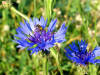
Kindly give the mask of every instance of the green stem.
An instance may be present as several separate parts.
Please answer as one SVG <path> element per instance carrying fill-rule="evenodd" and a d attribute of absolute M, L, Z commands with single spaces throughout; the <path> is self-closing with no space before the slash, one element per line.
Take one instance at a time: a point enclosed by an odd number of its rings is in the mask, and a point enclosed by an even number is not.
<path fill-rule="evenodd" d="M 38 56 L 35 54 L 33 54 L 33 59 L 36 70 L 35 69 L 36 75 L 39 75 L 39 65 Z"/>
<path fill-rule="evenodd" d="M 52 47 L 51 50 L 50 50 L 52 55 L 55 59 L 59 70 L 61 75 L 63 75 L 63 72 L 59 62 L 58 54 Z"/>
<path fill-rule="evenodd" d="M 34 17 L 36 17 L 36 0 L 34 0 Z"/>
<path fill-rule="evenodd" d="M 20 12 L 13 7 L 10 8 L 11 10 L 12 11 L 19 15 L 28 21 L 29 21 L 29 18 L 25 15 Z"/>
<path fill-rule="evenodd" d="M 56 59 L 57 65 L 61 75 L 63 75 L 62 68 L 61 70 L 60 64 L 58 58 Z"/>
<path fill-rule="evenodd" d="M 48 18 L 48 22 L 49 24 L 52 12 L 52 0 L 44 0 L 44 4 L 45 8 L 44 6 L 45 10 L 45 18 Z"/>
<path fill-rule="evenodd" d="M 89 64 L 89 75 L 97 75 L 97 69 L 96 65 L 92 64 Z"/>
<path fill-rule="evenodd" d="M 43 75 L 48 75 L 48 66 L 47 59 L 46 55 L 43 59 Z"/>
<path fill-rule="evenodd" d="M 77 73 L 75 74 L 80 75 L 85 75 L 85 71 L 81 66 L 77 66 Z"/>

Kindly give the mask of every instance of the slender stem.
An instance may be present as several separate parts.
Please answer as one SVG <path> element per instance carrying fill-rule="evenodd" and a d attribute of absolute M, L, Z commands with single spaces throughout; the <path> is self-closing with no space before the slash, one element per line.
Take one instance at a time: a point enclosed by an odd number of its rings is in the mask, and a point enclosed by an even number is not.
<path fill-rule="evenodd" d="M 33 54 L 33 60 L 35 65 L 36 71 L 35 69 L 36 75 L 39 75 L 39 65 L 38 56 L 35 54 Z"/>
<path fill-rule="evenodd" d="M 77 75 L 85 75 L 84 69 L 81 68 L 83 67 L 77 66 Z"/>
<path fill-rule="evenodd" d="M 46 55 L 43 59 L 43 75 L 48 75 L 48 63 Z"/>
<path fill-rule="evenodd" d="M 92 64 L 89 64 L 89 75 L 97 75 L 97 69 L 96 65 Z"/>
<path fill-rule="evenodd" d="M 56 59 L 57 65 L 61 75 L 63 75 L 63 73 L 59 62 L 58 58 Z"/>
<path fill-rule="evenodd" d="M 13 7 L 9 8 L 12 9 L 10 10 L 21 16 L 28 21 L 29 21 L 29 18 L 25 15 L 20 12 Z"/>
<path fill-rule="evenodd" d="M 36 17 L 36 0 L 34 0 L 34 17 Z"/>
<path fill-rule="evenodd" d="M 48 18 L 48 22 L 49 24 L 50 20 L 52 12 L 52 0 L 44 0 L 44 4 L 45 12 L 45 18 Z"/>
<path fill-rule="evenodd" d="M 59 62 L 58 54 L 52 47 L 51 50 L 50 50 L 52 55 L 55 59 L 59 70 L 61 75 L 63 75 L 63 72 Z"/>

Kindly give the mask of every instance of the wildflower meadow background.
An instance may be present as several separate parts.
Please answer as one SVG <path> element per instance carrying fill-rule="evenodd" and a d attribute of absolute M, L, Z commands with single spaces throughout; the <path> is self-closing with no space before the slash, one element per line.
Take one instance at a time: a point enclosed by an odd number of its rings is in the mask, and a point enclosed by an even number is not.
<path fill-rule="evenodd" d="M 72 60 L 68 59 L 66 56 L 66 49 L 64 48 L 68 47 L 74 40 L 77 44 L 78 41 L 85 40 L 85 41 L 88 45 L 87 46 L 87 51 L 93 51 L 96 46 L 100 46 L 100 0 L 0 0 L 0 75 L 100 75 L 100 63 L 94 64 L 90 63 L 87 65 L 80 65 L 76 63 L 73 63 Z M 16 29 L 20 26 L 20 22 L 23 22 L 21 23 L 25 24 L 25 19 L 28 23 L 30 18 L 33 19 L 33 17 L 37 17 L 38 19 L 42 18 L 40 17 L 43 16 L 45 20 L 48 19 L 46 27 L 46 29 L 48 28 L 50 23 L 52 19 L 57 19 L 57 23 L 56 23 L 54 32 L 57 32 L 61 27 L 64 22 L 66 27 L 67 27 L 66 32 L 66 34 L 64 30 L 64 34 L 59 35 L 63 37 L 60 38 L 64 38 L 63 35 L 65 35 L 65 37 L 66 41 L 60 43 L 56 43 L 55 46 L 51 47 L 49 52 L 41 51 L 37 52 L 39 53 L 34 53 L 31 55 L 30 56 L 31 52 L 30 50 L 29 52 L 27 48 L 23 49 L 17 48 L 18 44 L 14 42 L 14 35 L 17 34 L 17 30 Z M 49 37 L 49 33 L 47 37 L 48 39 Z M 95 58 L 98 59 L 100 59 L 100 57 Z M 58 41 L 60 40 L 62 39 L 58 39 Z M 52 34 L 51 32 L 50 35 Z"/>

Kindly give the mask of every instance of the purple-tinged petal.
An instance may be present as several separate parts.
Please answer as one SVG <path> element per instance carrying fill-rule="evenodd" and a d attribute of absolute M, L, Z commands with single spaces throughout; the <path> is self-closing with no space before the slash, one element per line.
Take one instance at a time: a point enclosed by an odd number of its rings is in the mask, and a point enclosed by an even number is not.
<path fill-rule="evenodd" d="M 100 56 L 100 47 L 96 47 L 92 52 L 95 56 L 95 57 Z"/>
<path fill-rule="evenodd" d="M 39 19 L 34 17 L 33 20 L 33 22 L 35 26 L 39 24 L 40 24 L 40 23 Z"/>
<path fill-rule="evenodd" d="M 95 58 L 94 63 L 100 63 L 100 59 L 96 59 Z"/>
<path fill-rule="evenodd" d="M 29 23 L 32 30 L 33 32 L 35 29 L 35 25 L 30 17 Z"/>
<path fill-rule="evenodd" d="M 32 50 L 31 54 L 29 55 L 31 55 L 36 52 L 36 55 L 40 49 L 37 47 L 33 48 L 29 48 L 28 50 Z"/>
<path fill-rule="evenodd" d="M 40 19 L 40 24 L 42 27 L 44 29 L 47 23 L 47 18 L 46 21 L 44 20 L 43 15 Z"/>
<path fill-rule="evenodd" d="M 69 48 L 65 48 L 66 52 L 66 54 L 68 54 L 70 56 L 75 57 L 75 53 L 70 50 Z"/>
<path fill-rule="evenodd" d="M 72 50 L 76 52 L 79 52 L 79 50 L 77 46 L 76 47 L 75 42 L 71 42 L 73 43 L 69 45 Z"/>
<path fill-rule="evenodd" d="M 66 31 L 67 27 L 66 28 L 65 23 L 63 23 L 61 27 L 58 31 L 58 33 L 57 31 L 54 35 L 56 42 L 60 42 L 59 43 L 66 41 L 65 36 Z"/>
<path fill-rule="evenodd" d="M 81 40 L 81 42 L 78 42 L 81 52 L 85 53 L 87 47 L 87 43 L 86 45 L 85 41 Z"/>
<path fill-rule="evenodd" d="M 25 47 L 21 46 L 22 45 L 18 45 L 17 48 L 21 48 L 22 51 Z"/>
<path fill-rule="evenodd" d="M 21 27 L 20 28 L 23 33 L 29 35 L 30 33 L 30 31 L 26 25 L 27 24 L 24 25 L 21 21 L 20 23 Z"/>
<path fill-rule="evenodd" d="M 53 20 L 52 20 L 48 28 L 48 31 L 53 31 L 55 27 L 57 20 L 57 19 Z"/>
<path fill-rule="evenodd" d="M 27 35 L 26 37 L 21 31 L 19 26 L 16 30 L 18 34 L 15 34 L 15 36 L 20 38 L 23 39 L 27 39 Z"/>
<path fill-rule="evenodd" d="M 29 47 L 27 46 L 31 47 L 35 44 L 28 42 L 25 40 L 15 40 L 17 43 L 24 47 Z"/>
<path fill-rule="evenodd" d="M 24 28 L 26 28 L 28 32 L 27 36 L 28 35 L 33 35 L 32 32 L 32 30 L 29 23 L 28 22 L 24 20 L 25 26 Z"/>

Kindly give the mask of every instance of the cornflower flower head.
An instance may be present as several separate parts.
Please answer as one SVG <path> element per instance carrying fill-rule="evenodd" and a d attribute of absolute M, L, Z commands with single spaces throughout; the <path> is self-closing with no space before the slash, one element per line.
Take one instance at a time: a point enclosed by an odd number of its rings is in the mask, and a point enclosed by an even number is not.
<path fill-rule="evenodd" d="M 100 56 L 100 47 L 94 47 L 96 48 L 92 51 L 87 51 L 87 46 L 88 44 L 84 41 L 82 39 L 80 43 L 78 40 L 78 45 L 76 45 L 75 41 L 71 43 L 73 44 L 68 45 L 70 46 L 66 48 L 65 47 L 66 52 L 66 56 L 71 60 L 74 62 L 76 62 L 76 64 L 84 65 L 85 66 L 89 64 L 90 63 L 97 64 L 95 63 L 100 63 L 100 59 L 94 59 L 99 56 Z"/>
<path fill-rule="evenodd" d="M 20 25 L 22 25 L 16 29 L 17 33 L 16 35 L 15 33 L 15 37 L 14 41 L 19 44 L 17 47 L 22 49 L 27 48 L 27 50 L 32 50 L 31 54 L 36 53 L 37 53 L 42 50 L 43 52 L 48 51 L 50 50 L 48 49 L 52 47 L 56 44 L 54 43 L 61 43 L 65 41 L 66 41 L 65 36 L 66 31 L 67 27 L 66 27 L 64 22 L 61 27 L 57 32 L 52 32 L 54 31 L 57 20 L 58 19 L 52 20 L 51 21 L 47 29 L 46 27 L 47 23 L 47 19 L 46 18 L 46 22 L 42 16 L 40 19 L 40 20 L 37 18 L 30 19 L 29 22 L 28 22 L 24 20 L 24 24 L 25 23 L 24 25 L 21 21 Z"/>

